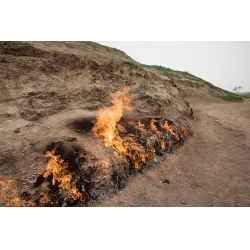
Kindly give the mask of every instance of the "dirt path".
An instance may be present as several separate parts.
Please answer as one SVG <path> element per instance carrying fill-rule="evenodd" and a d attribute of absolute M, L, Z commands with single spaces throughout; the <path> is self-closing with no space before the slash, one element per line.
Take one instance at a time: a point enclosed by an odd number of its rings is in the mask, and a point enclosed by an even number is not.
<path fill-rule="evenodd" d="M 117 194 L 111 197 L 103 197 L 95 204 L 98 206 L 250 206 L 250 112 L 250 100 L 246 100 L 243 104 L 227 103 L 219 104 L 215 103 L 203 105 L 194 105 L 195 120 L 191 122 L 191 127 L 194 132 L 194 136 L 187 141 L 184 146 L 180 148 L 173 154 L 157 158 L 160 164 L 129 180 L 127 186 Z"/>

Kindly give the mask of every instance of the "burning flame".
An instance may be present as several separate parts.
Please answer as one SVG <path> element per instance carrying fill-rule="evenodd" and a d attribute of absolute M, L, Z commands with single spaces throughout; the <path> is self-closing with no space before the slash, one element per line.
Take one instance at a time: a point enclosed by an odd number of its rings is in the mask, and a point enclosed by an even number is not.
<path fill-rule="evenodd" d="M 125 85 L 123 91 L 119 91 L 114 93 L 109 93 L 113 99 L 111 104 L 112 105 L 99 110 L 96 121 L 93 121 L 94 125 L 92 131 L 94 134 L 102 139 L 107 147 L 113 147 L 123 156 L 128 160 L 131 166 L 133 165 L 136 169 L 139 168 L 146 162 L 147 158 L 154 159 L 155 150 L 153 146 L 149 147 L 144 147 L 137 143 L 136 138 L 134 134 L 127 134 L 122 139 L 117 128 L 117 125 L 123 115 L 123 110 L 131 110 L 132 108 L 130 104 L 131 100 L 128 96 L 129 89 Z M 163 133 L 158 130 L 156 125 L 156 120 L 152 119 L 150 123 L 150 127 L 148 131 L 143 124 L 139 121 L 137 126 L 140 130 L 141 136 L 145 135 L 149 135 L 156 134 L 161 142 L 161 148 L 165 149 L 167 144 L 171 145 L 171 141 L 167 141 L 164 137 Z M 163 118 L 159 125 L 159 126 L 165 130 L 174 137 L 176 141 L 178 141 L 185 136 L 184 129 L 182 129 L 182 133 L 177 130 L 177 132 L 175 132 L 174 128 L 166 122 Z"/>
<path fill-rule="evenodd" d="M 137 169 L 145 162 L 148 155 L 145 151 L 145 149 L 138 146 L 136 142 L 133 134 L 129 134 L 123 139 L 121 138 L 117 129 L 117 125 L 123 115 L 123 110 L 131 110 L 132 108 L 130 104 L 131 100 L 128 96 L 129 88 L 125 86 L 124 87 L 123 91 L 118 91 L 114 93 L 109 93 L 113 99 L 110 107 L 102 108 L 104 109 L 99 109 L 99 112 L 96 121 L 93 122 L 94 126 L 92 130 L 97 136 L 102 138 L 104 142 L 106 147 L 114 147 L 122 155 L 129 158 Z"/>
<path fill-rule="evenodd" d="M 148 134 L 148 132 L 145 127 L 145 124 L 144 124 L 139 121 L 138 122 L 138 126 L 140 130 L 142 135 L 144 134 Z"/>
<path fill-rule="evenodd" d="M 72 175 L 68 170 L 68 163 L 65 163 L 63 159 L 62 160 L 60 155 L 55 155 L 55 153 L 58 147 L 58 145 L 56 145 L 53 150 L 49 151 L 48 150 L 45 154 L 46 157 L 50 157 L 50 158 L 47 164 L 47 169 L 43 176 L 47 179 L 51 173 L 53 178 L 52 181 L 52 185 L 55 185 L 57 181 L 59 183 L 59 187 L 62 187 L 62 189 L 66 190 L 69 195 L 75 200 L 80 200 L 80 201 L 84 200 L 82 195 L 79 191 L 76 186 L 76 184 L 72 179 Z"/>
<path fill-rule="evenodd" d="M 152 119 L 147 126 L 139 121 L 135 131 L 136 136 L 130 133 L 125 135 L 124 131 L 121 137 L 117 128 L 118 123 L 121 119 L 123 115 L 123 111 L 132 109 L 130 102 L 132 102 L 128 95 L 129 91 L 128 87 L 124 86 L 123 91 L 119 91 L 114 93 L 109 93 L 112 98 L 111 106 L 99 110 L 96 121 L 93 121 L 94 125 L 92 130 L 96 136 L 100 137 L 104 142 L 105 146 L 115 148 L 118 153 L 129 163 L 130 167 L 137 169 L 143 166 L 147 159 L 155 159 L 155 153 L 160 152 L 161 149 L 171 148 L 172 142 L 177 142 L 182 140 L 182 138 L 186 137 L 186 133 L 184 129 L 181 125 L 177 125 L 162 118 L 160 119 Z M 82 193 L 78 190 L 77 185 L 69 169 L 68 163 L 64 162 L 60 155 L 55 155 L 58 145 L 57 145 L 50 151 L 46 151 L 45 156 L 50 158 L 47 164 L 46 171 L 43 176 L 45 178 L 52 177 L 52 185 L 56 185 L 66 191 L 68 195 L 75 201 L 84 201 L 90 198 L 88 194 Z M 0 178 L 0 203 L 3 203 L 7 206 L 35 206 L 39 205 L 31 201 L 29 197 L 23 198 L 18 195 L 17 186 L 15 181 L 5 178 Z M 43 183 L 40 187 L 40 193 L 41 197 L 39 203 L 42 206 L 51 205 L 51 206 L 55 205 L 50 196 L 50 188 Z M 154 143 L 155 137 L 158 137 L 161 143 Z M 64 201 L 67 201 L 68 197 L 64 197 Z"/>
<path fill-rule="evenodd" d="M 68 163 L 64 162 L 60 155 L 54 155 L 59 145 L 56 145 L 53 150 L 45 152 L 45 156 L 50 158 L 47 164 L 47 169 L 43 176 L 47 179 L 52 173 L 52 185 L 59 184 L 58 186 L 67 191 L 68 195 L 72 197 L 75 200 L 85 201 L 85 199 L 89 198 L 87 194 L 80 193 L 76 186 L 76 183 L 72 179 L 72 174 L 68 170 Z M 26 199 L 22 197 L 18 194 L 16 181 L 6 178 L 0 177 L 0 203 L 9 206 L 15 207 L 38 206 L 38 204 L 34 202 L 28 196 Z M 49 195 L 50 189 L 43 183 L 40 187 L 40 191 L 39 193 L 41 197 L 40 199 L 39 206 L 45 206 L 49 205 L 53 206 L 54 204 Z M 68 200 L 65 196 L 64 201 Z"/>
<path fill-rule="evenodd" d="M 180 138 L 179 137 L 174 131 L 171 125 L 168 124 L 168 121 L 161 121 L 160 125 L 162 125 L 160 126 L 170 132 L 170 134 L 174 136 L 177 141 L 179 141 Z"/>
<path fill-rule="evenodd" d="M 150 127 L 153 132 L 158 136 L 161 141 L 161 145 L 162 149 L 165 149 L 166 145 L 166 143 L 164 139 L 162 139 L 162 137 L 155 124 L 155 119 L 152 119 L 150 123 Z"/>
<path fill-rule="evenodd" d="M 49 195 L 50 189 L 43 183 L 40 188 L 40 192 L 39 192 L 41 196 L 40 200 L 39 201 L 41 206 L 53 206 L 54 204 Z"/>
<path fill-rule="evenodd" d="M 20 207 L 35 206 L 35 203 L 29 200 L 25 200 L 19 197 L 19 195 L 17 189 L 16 181 L 8 178 L 6 177 L 1 177 L 0 180 L 0 186 L 2 186 L 0 194 L 0 203 L 7 205 L 5 206 L 16 207 Z"/>
<path fill-rule="evenodd" d="M 101 109 L 100 108 L 98 116 L 94 124 L 95 125 L 92 130 L 96 135 L 100 137 L 104 140 L 105 146 L 109 147 L 110 146 L 114 146 L 121 153 L 125 153 L 126 151 L 125 147 L 123 146 L 123 142 L 116 127 L 118 122 L 119 122 L 122 117 L 124 109 L 125 110 L 131 110 L 132 108 L 130 104 L 131 99 L 127 96 L 129 89 L 125 85 L 123 91 L 119 91 L 114 93 L 109 93 L 113 99 L 112 101 L 112 105 L 109 107 Z"/>

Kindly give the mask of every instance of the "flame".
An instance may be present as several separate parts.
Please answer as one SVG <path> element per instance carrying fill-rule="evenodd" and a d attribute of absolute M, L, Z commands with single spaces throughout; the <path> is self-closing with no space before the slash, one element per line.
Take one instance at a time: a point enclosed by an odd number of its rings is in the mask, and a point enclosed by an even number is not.
<path fill-rule="evenodd" d="M 46 171 L 43 176 L 47 179 L 52 173 L 52 185 L 54 185 L 58 182 L 60 187 L 67 191 L 68 195 L 72 197 L 75 200 L 85 201 L 85 199 L 89 198 L 87 194 L 80 193 L 76 186 L 76 183 L 72 179 L 72 174 L 68 170 L 68 163 L 64 162 L 60 155 L 54 155 L 59 145 L 56 145 L 53 150 L 45 152 L 45 156 L 50 158 L 48 162 Z M 17 207 L 38 206 L 38 205 L 29 198 L 25 199 L 19 196 L 17 189 L 17 185 L 16 181 L 11 179 L 7 178 L 0 177 L 0 184 L 1 188 L 0 197 L 0 203 L 7 205 L 5 206 Z M 48 205 L 53 206 L 54 204 L 49 194 L 51 190 L 44 184 L 42 184 L 39 189 L 40 189 L 39 193 L 41 197 L 39 203 L 39 206 L 47 206 Z M 67 201 L 67 197 L 65 197 L 63 201 Z"/>
<path fill-rule="evenodd" d="M 148 132 L 145 128 L 145 124 L 144 124 L 139 121 L 138 122 L 138 126 L 140 130 L 142 135 L 145 134 L 149 133 Z"/>
<path fill-rule="evenodd" d="M 139 120 L 138 122 L 138 126 L 141 128 L 145 129 L 145 124 L 142 124 Z"/>
<path fill-rule="evenodd" d="M 168 124 L 168 121 L 161 121 L 160 124 L 160 126 L 170 132 L 170 134 L 174 136 L 174 138 L 178 141 L 180 140 L 180 136 L 179 138 L 178 134 L 174 133 L 176 132 L 174 131 L 172 126 Z"/>
<path fill-rule="evenodd" d="M 40 204 L 42 207 L 45 206 L 53 206 L 54 204 L 49 195 L 50 189 L 43 183 L 40 188 L 40 192 L 39 192 L 41 196 L 40 201 L 39 199 Z"/>
<path fill-rule="evenodd" d="M 111 106 L 99 110 L 96 121 L 93 121 L 94 125 L 92 131 L 104 141 L 105 146 L 114 148 L 123 158 L 129 162 L 130 167 L 138 169 L 149 159 L 155 159 L 155 154 L 159 147 L 152 143 L 156 136 L 161 140 L 161 149 L 171 148 L 172 144 L 171 141 L 178 142 L 187 136 L 184 127 L 181 126 L 182 122 L 178 122 L 177 125 L 163 118 L 159 119 L 152 119 L 147 127 L 139 121 L 135 131 L 136 136 L 130 133 L 125 135 L 122 133 L 123 137 L 120 136 L 117 126 L 123 115 L 123 111 L 132 109 L 130 102 L 132 100 L 128 97 L 129 89 L 125 85 L 123 91 L 119 91 L 114 93 L 109 93 L 112 98 Z M 82 193 L 78 190 L 76 183 L 69 169 L 68 163 L 64 162 L 60 155 L 55 155 L 58 145 L 57 145 L 50 151 L 46 151 L 45 156 L 50 158 L 47 164 L 46 171 L 43 176 L 45 178 L 52 176 L 52 185 L 56 185 L 66 191 L 74 200 L 84 201 L 90 198 L 88 194 Z M 0 203 L 3 203 L 7 206 L 37 206 L 37 204 L 30 200 L 30 197 L 25 198 L 21 198 L 18 194 L 16 182 L 7 178 L 0 178 Z M 56 204 L 52 201 L 48 182 L 41 185 L 39 194 L 41 195 L 39 205 L 43 206 L 51 205 L 52 206 Z M 67 202 L 67 197 L 65 197 L 63 201 Z M 104 172 L 108 172 L 107 168 Z M 109 165 L 103 162 L 102 164 Z M 140 134 L 138 139 L 138 133 Z"/>
<path fill-rule="evenodd" d="M 29 200 L 25 200 L 19 197 L 19 195 L 17 189 L 16 181 L 8 178 L 6 177 L 1 177 L 0 180 L 0 186 L 2 186 L 2 188 L 0 194 L 0 203 L 7 205 L 5 206 L 14 207 L 21 207 L 34 206 L 37 205 L 33 202 Z"/>
<path fill-rule="evenodd" d="M 11 206 L 11 205 L 15 206 L 19 206 L 19 199 L 18 197 L 16 188 L 14 186 L 14 181 L 6 178 L 1 178 L 0 180 L 0 184 L 2 187 L 0 195 L 0 199 L 1 203 L 3 203 L 7 206 Z"/>
<path fill-rule="evenodd" d="M 155 125 L 155 121 L 156 123 L 155 119 L 152 119 L 150 123 L 150 127 L 153 132 L 158 136 L 161 141 L 161 145 L 162 149 L 165 149 L 166 145 L 166 143 L 164 139 L 162 137 L 160 133 Z"/>
<path fill-rule="evenodd" d="M 109 92 L 110 96 L 113 98 L 111 106 L 106 108 L 100 109 L 99 108 L 99 113 L 97 118 L 94 122 L 94 127 L 92 130 L 93 132 L 104 140 L 105 146 L 109 147 L 113 146 L 117 148 L 119 152 L 124 153 L 127 151 L 123 145 L 123 142 L 116 127 L 122 116 L 124 110 L 131 110 L 132 108 L 130 104 L 131 99 L 127 96 L 129 89 L 128 87 L 124 86 L 124 87 L 123 91 L 119 91 L 114 93 Z"/>
<path fill-rule="evenodd" d="M 93 121 L 94 125 L 92 132 L 99 137 L 103 139 L 105 146 L 109 147 L 113 147 L 122 155 L 128 158 L 135 167 L 135 168 L 139 168 L 146 160 L 146 158 L 150 156 L 145 149 L 138 146 L 135 139 L 133 134 L 128 134 L 123 140 L 120 136 L 117 127 L 118 122 L 119 122 L 123 115 L 123 110 L 131 110 L 132 108 L 130 104 L 131 100 L 128 96 L 129 88 L 124 85 L 123 91 L 118 91 L 114 93 L 109 93 L 112 98 L 111 106 L 99 110 L 99 112 L 96 121 Z"/>
<path fill-rule="evenodd" d="M 72 179 L 72 175 L 68 170 L 68 163 L 65 163 L 63 159 L 62 160 L 60 155 L 55 155 L 55 153 L 58 147 L 58 145 L 56 145 L 53 150 L 49 151 L 46 151 L 45 156 L 50 158 L 47 164 L 47 169 L 43 176 L 47 179 L 52 173 L 52 185 L 55 185 L 57 181 L 58 182 L 60 187 L 65 190 L 67 191 L 67 192 L 74 200 L 78 200 L 82 201 L 83 200 L 83 196 L 82 195 L 79 191 L 76 186 L 76 184 Z"/>
<path fill-rule="evenodd" d="M 185 138 L 187 136 L 185 130 L 182 126 L 179 126 L 181 130 L 181 133 L 179 130 L 179 133 L 181 137 L 181 138 Z"/>
<path fill-rule="evenodd" d="M 124 155 L 128 157 L 130 160 L 132 164 L 136 169 L 140 168 L 146 161 L 147 158 L 154 158 L 154 152 L 152 152 L 152 150 L 147 151 L 145 148 L 138 146 L 137 142 L 136 144 L 135 136 L 133 134 L 129 134 L 124 138 L 124 142 L 126 150 L 126 151 Z"/>
<path fill-rule="evenodd" d="M 94 134 L 102 139 L 107 147 L 114 147 L 119 153 L 122 156 L 129 161 L 130 165 L 135 167 L 136 169 L 139 168 L 146 162 L 147 158 L 154 159 L 156 150 L 153 146 L 146 146 L 144 147 L 137 143 L 137 140 L 134 134 L 127 134 L 122 139 L 117 128 L 118 123 L 122 117 L 124 110 L 130 110 L 132 109 L 130 104 L 131 100 L 128 96 L 129 90 L 125 85 L 123 91 L 119 91 L 114 93 L 109 93 L 112 98 L 111 106 L 100 109 L 99 110 L 96 121 L 93 121 L 94 125 L 92 131 Z M 142 124 L 139 120 L 137 127 L 140 131 L 142 137 L 148 135 L 149 137 L 153 134 L 157 135 L 161 142 L 161 148 L 165 149 L 167 144 L 171 147 L 172 144 L 170 139 L 167 140 L 166 138 L 170 138 L 165 136 L 166 132 L 159 131 L 157 128 L 155 119 L 151 119 L 149 130 L 145 128 L 145 124 Z M 183 128 L 176 126 L 176 128 L 168 123 L 165 119 L 162 119 L 158 127 L 168 131 L 166 133 L 171 135 L 178 141 L 184 137 L 185 137 L 185 132 Z M 181 130 L 182 132 L 178 131 Z"/>

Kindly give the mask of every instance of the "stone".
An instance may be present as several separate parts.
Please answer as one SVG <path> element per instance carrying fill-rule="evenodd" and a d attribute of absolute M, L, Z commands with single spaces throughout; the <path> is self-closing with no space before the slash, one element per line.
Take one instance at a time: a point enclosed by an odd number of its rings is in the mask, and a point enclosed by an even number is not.
<path fill-rule="evenodd" d="M 77 140 L 77 138 L 75 137 L 67 137 L 66 140 L 70 142 Z"/>
<path fill-rule="evenodd" d="M 165 184 L 170 184 L 170 181 L 168 179 L 164 179 L 162 183 Z"/>
<path fill-rule="evenodd" d="M 20 128 L 16 128 L 18 129 L 14 129 L 16 130 L 13 132 L 18 133 L 20 132 Z"/>

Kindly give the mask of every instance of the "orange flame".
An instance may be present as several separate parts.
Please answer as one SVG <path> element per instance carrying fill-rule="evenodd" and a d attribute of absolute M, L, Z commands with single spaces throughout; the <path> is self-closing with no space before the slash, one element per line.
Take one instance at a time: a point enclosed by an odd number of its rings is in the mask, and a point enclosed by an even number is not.
<path fill-rule="evenodd" d="M 178 135 L 176 134 L 171 125 L 168 125 L 168 121 L 161 121 L 160 124 L 160 126 L 170 132 L 170 134 L 174 136 L 177 141 L 181 140 L 180 139 Z"/>
<path fill-rule="evenodd" d="M 179 130 L 179 133 L 181 137 L 182 138 L 186 137 L 186 133 L 184 128 L 181 126 L 180 125 L 181 133 Z"/>
<path fill-rule="evenodd" d="M 92 132 L 99 137 L 101 137 L 107 147 L 114 147 L 122 155 L 129 158 L 132 164 L 136 168 L 141 167 L 147 158 L 154 158 L 154 150 L 152 149 L 146 151 L 143 147 L 139 147 L 137 144 L 133 134 L 129 134 L 123 139 L 121 138 L 117 129 L 117 124 L 123 116 L 123 110 L 131 110 L 132 108 L 130 104 L 131 100 L 128 96 L 129 88 L 125 86 L 124 87 L 123 91 L 118 91 L 114 93 L 109 93 L 113 99 L 111 106 L 99 110 L 99 112 L 96 121 L 93 121 L 94 125 Z"/>
<path fill-rule="evenodd" d="M 138 124 L 138 126 L 141 132 L 141 134 L 147 134 L 148 132 L 145 128 L 145 124 L 144 124 L 139 121 Z"/>
<path fill-rule="evenodd" d="M 54 155 L 58 146 L 57 144 L 53 150 L 45 152 L 45 156 L 50 158 L 47 165 L 47 169 L 43 176 L 47 179 L 52 173 L 52 185 L 55 185 L 57 181 L 60 187 L 65 190 L 66 190 L 68 194 L 75 200 L 85 201 L 85 199 L 89 198 L 87 194 L 80 193 L 76 186 L 76 183 L 72 179 L 72 174 L 68 170 L 68 163 L 64 163 L 64 161 L 60 155 Z M 29 198 L 25 199 L 19 196 L 17 189 L 17 185 L 16 181 L 6 178 L 0 177 L 0 203 L 7 206 L 18 207 L 34 206 L 38 206 L 38 205 Z M 41 196 L 39 205 L 42 206 L 50 205 L 53 206 L 54 204 L 51 200 L 49 194 L 50 189 L 43 183 L 40 188 L 40 194 Z M 65 202 L 67 199 L 65 196 Z"/>
<path fill-rule="evenodd" d="M 96 121 L 93 121 L 94 125 L 92 131 L 94 134 L 102 139 L 107 147 L 113 147 L 123 156 L 130 162 L 130 165 L 134 165 L 135 168 L 139 168 L 146 162 L 147 158 L 154 159 L 155 150 L 153 146 L 148 147 L 144 147 L 137 143 L 135 135 L 131 134 L 128 134 L 122 139 L 117 128 L 118 123 L 122 117 L 124 110 L 131 110 L 130 100 L 131 100 L 128 96 L 128 89 L 125 85 L 123 91 L 119 91 L 114 93 L 109 93 L 113 99 L 111 106 L 99 110 L 99 112 Z M 161 142 L 161 148 L 165 150 L 167 143 L 170 147 L 172 145 L 171 140 L 164 139 L 164 132 L 158 130 L 155 124 L 157 120 L 152 119 L 150 123 L 150 127 L 148 131 L 143 124 L 139 120 L 137 127 L 139 129 L 142 136 L 156 134 Z M 183 128 L 176 126 L 176 133 L 175 128 L 168 124 L 163 118 L 159 125 L 159 126 L 164 129 L 175 138 L 176 141 L 178 141 L 185 136 L 185 132 Z M 180 128 L 182 132 L 179 131 Z"/>
<path fill-rule="evenodd" d="M 2 188 L 0 194 L 0 203 L 5 204 L 6 206 L 15 207 L 19 207 L 34 206 L 37 205 L 33 202 L 29 200 L 25 200 L 20 198 L 18 194 L 17 188 L 16 181 L 5 177 L 6 178 L 1 177 L 0 180 L 0 186 L 2 186 Z"/>
<path fill-rule="evenodd" d="M 162 137 L 160 133 L 155 125 L 155 119 L 152 119 L 150 123 L 150 127 L 153 132 L 158 136 L 161 141 L 161 145 L 162 149 L 165 149 L 166 145 L 166 143 L 164 139 Z"/>
<path fill-rule="evenodd" d="M 123 114 L 124 109 L 125 110 L 131 110 L 132 108 L 130 104 L 131 99 L 127 96 L 129 89 L 128 87 L 124 86 L 124 87 L 123 91 L 119 91 L 114 93 L 109 93 L 113 98 L 111 106 L 106 108 L 100 109 L 99 112 L 97 119 L 93 122 L 95 126 L 92 130 L 93 132 L 104 140 L 105 146 L 114 146 L 119 152 L 124 154 L 126 151 L 125 147 L 123 146 L 123 142 L 116 127 Z"/>
<path fill-rule="evenodd" d="M 58 146 L 57 144 L 54 149 L 46 152 L 45 157 L 51 157 L 47 165 L 47 170 L 43 176 L 47 178 L 52 174 L 53 176 L 52 185 L 55 185 L 58 181 L 60 187 L 65 190 L 66 190 L 69 195 L 75 200 L 85 201 L 89 196 L 86 194 L 81 194 L 77 188 L 75 183 L 72 179 L 72 174 L 68 170 L 68 163 L 64 163 L 64 161 L 60 155 L 54 156 Z M 40 187 L 40 193 L 41 197 L 38 205 L 30 199 L 22 199 L 18 194 L 16 181 L 11 179 L 7 178 L 0 177 L 0 203 L 2 203 L 9 207 L 35 207 L 39 206 L 43 207 L 48 205 L 53 206 L 54 204 L 51 200 L 49 193 L 50 189 L 44 184 Z"/>
<path fill-rule="evenodd" d="M 41 196 L 40 201 L 39 201 L 41 206 L 53 206 L 54 204 L 53 202 L 48 194 L 50 190 L 47 186 L 43 183 L 40 188 L 40 192 L 39 192 Z"/>
<path fill-rule="evenodd" d="M 56 183 L 56 182 L 60 183 L 59 186 L 60 187 L 67 191 L 70 196 L 75 200 L 81 200 L 82 202 L 82 195 L 77 188 L 75 183 L 72 179 L 72 175 L 68 170 L 68 163 L 64 163 L 64 160 L 60 158 L 62 157 L 59 155 L 54 155 L 58 146 L 57 144 L 54 149 L 45 153 L 45 156 L 50 158 L 47 164 L 47 169 L 43 176 L 47 179 L 51 174 L 53 175 L 52 184 L 53 185 L 57 184 Z"/>

